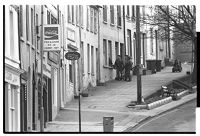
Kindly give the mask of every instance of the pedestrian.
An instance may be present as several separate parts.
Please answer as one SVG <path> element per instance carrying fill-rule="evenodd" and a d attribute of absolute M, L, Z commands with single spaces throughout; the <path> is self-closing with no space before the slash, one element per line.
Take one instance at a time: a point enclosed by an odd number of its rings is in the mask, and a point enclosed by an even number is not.
<path fill-rule="evenodd" d="M 124 67 L 123 62 L 120 55 L 118 55 L 116 60 L 114 64 L 114 68 L 116 69 L 116 75 L 117 73 L 115 80 L 121 80 L 122 78 L 122 72 Z"/>
<path fill-rule="evenodd" d="M 133 64 L 131 60 L 131 57 L 127 56 L 126 58 L 125 69 L 125 81 L 129 81 L 129 83 L 132 79 L 130 73 L 131 69 L 132 71 L 132 66 Z"/>

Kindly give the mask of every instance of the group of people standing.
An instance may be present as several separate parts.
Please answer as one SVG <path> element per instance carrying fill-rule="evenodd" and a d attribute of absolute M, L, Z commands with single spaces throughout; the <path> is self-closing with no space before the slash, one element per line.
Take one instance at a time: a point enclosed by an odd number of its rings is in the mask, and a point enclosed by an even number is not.
<path fill-rule="evenodd" d="M 132 79 L 130 73 L 131 69 L 132 71 L 132 66 L 133 64 L 131 60 L 131 57 L 127 55 L 126 54 L 125 60 L 125 64 L 124 64 L 122 59 L 120 55 L 118 55 L 116 60 L 114 64 L 114 68 L 116 69 L 117 73 L 116 78 L 114 79 L 119 80 L 125 79 L 123 80 L 130 82 Z M 125 73 L 123 76 L 123 72 L 125 69 Z"/>

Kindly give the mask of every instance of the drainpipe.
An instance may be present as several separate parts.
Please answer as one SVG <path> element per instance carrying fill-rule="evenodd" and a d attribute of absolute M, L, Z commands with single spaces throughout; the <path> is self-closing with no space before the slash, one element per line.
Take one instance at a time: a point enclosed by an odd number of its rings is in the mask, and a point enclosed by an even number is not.
<path fill-rule="evenodd" d="M 40 111 L 40 132 L 44 132 L 44 114 L 43 99 L 43 16 L 44 12 L 43 9 L 43 5 L 41 5 L 41 38 L 40 42 L 41 46 L 41 99 L 40 103 L 41 101 L 40 106 L 41 104 Z"/>
<path fill-rule="evenodd" d="M 125 61 L 126 49 L 126 35 L 125 22 L 125 7 L 123 4 L 123 25 L 124 33 L 123 31 L 124 35 L 124 42 L 122 55 L 122 59 L 125 65 Z"/>
<path fill-rule="evenodd" d="M 17 11 L 18 17 L 18 22 L 17 20 L 18 24 L 18 44 L 19 58 L 20 63 L 19 64 L 20 70 L 21 68 L 21 50 L 20 41 L 20 37 L 21 33 L 20 35 L 21 29 L 21 25 L 20 24 L 22 23 L 19 23 L 20 17 L 20 8 L 19 6 Z M 22 119 L 23 117 L 21 113 L 20 116 L 20 131 L 23 132 L 23 124 Z M 20 112 L 23 112 L 21 108 L 22 107 L 21 104 L 21 94 L 20 97 Z M 21 89 L 21 73 L 20 75 L 20 91 Z"/>
<path fill-rule="evenodd" d="M 100 10 L 98 7 L 98 81 L 100 84 L 101 76 L 100 63 Z"/>

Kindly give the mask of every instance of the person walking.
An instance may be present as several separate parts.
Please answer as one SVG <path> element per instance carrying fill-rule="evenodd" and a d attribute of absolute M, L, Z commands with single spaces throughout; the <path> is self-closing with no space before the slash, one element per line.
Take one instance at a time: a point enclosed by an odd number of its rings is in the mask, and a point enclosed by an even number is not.
<path fill-rule="evenodd" d="M 123 62 L 120 55 L 118 55 L 116 60 L 114 64 L 114 68 L 116 69 L 117 74 L 115 80 L 121 80 L 122 78 L 122 72 L 124 67 Z"/>
<path fill-rule="evenodd" d="M 131 57 L 127 56 L 126 58 L 125 69 L 125 79 L 123 80 L 128 81 L 130 82 L 132 79 L 130 73 L 130 72 L 132 68 L 133 62 L 132 64 Z"/>

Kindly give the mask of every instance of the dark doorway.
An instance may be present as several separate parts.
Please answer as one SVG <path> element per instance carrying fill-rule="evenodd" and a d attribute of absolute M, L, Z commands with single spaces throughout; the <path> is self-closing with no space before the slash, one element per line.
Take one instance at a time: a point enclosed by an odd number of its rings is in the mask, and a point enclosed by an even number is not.
<path fill-rule="evenodd" d="M 27 88 L 26 84 L 21 84 L 20 91 L 20 97 L 21 97 L 20 101 L 20 105 L 21 115 L 20 114 L 21 122 L 21 130 L 22 132 L 26 132 L 27 130 Z"/>
<path fill-rule="evenodd" d="M 47 81 L 48 95 L 48 116 L 49 114 L 48 118 L 49 116 L 48 121 L 52 121 L 52 101 L 51 97 L 52 99 L 51 90 L 51 79 L 49 78 L 47 78 L 48 82 Z"/>

